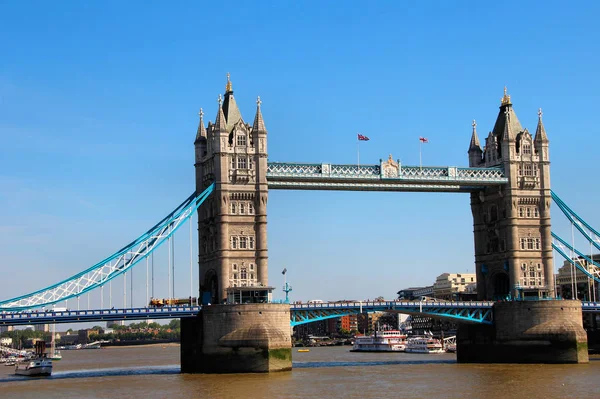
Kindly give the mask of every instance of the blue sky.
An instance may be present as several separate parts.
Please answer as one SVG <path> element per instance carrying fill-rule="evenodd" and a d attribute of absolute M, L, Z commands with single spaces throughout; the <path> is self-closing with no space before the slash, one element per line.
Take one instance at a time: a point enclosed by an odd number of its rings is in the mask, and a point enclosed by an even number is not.
<path fill-rule="evenodd" d="M 419 135 L 431 140 L 423 149 L 424 165 L 466 166 L 472 119 L 477 120 L 480 139 L 492 128 L 505 84 L 522 124 L 534 131 L 540 106 L 551 143 L 552 188 L 593 225 L 600 225 L 596 207 L 599 188 L 595 181 L 600 135 L 596 119 L 599 94 L 598 3 L 582 2 L 567 7 L 565 2 L 434 2 L 411 4 L 403 2 L 233 2 L 219 3 L 138 1 L 68 2 L 0 1 L 0 268 L 0 298 L 8 298 L 31 291 L 87 268 L 146 230 L 194 190 L 193 143 L 200 106 L 210 120 L 216 115 L 218 94 L 223 92 L 228 71 L 245 121 L 252 122 L 257 94 L 263 101 L 263 113 L 269 134 L 269 159 L 273 161 L 355 163 L 357 131 L 372 138 L 361 146 L 361 163 L 375 163 L 391 154 L 406 164 L 419 164 Z M 382 295 L 391 299 L 401 287 L 430 284 L 439 273 L 474 271 L 472 224 L 468 195 L 444 194 L 271 191 L 269 205 L 270 283 L 279 288 L 283 282 L 280 270 L 287 267 L 293 299 L 365 299 Z M 189 246 L 186 229 L 176 240 L 177 292 L 188 296 Z M 157 296 L 166 296 L 166 253 L 157 255 Z M 554 210 L 554 230 L 567 237 L 571 229 Z M 145 276 L 136 271 L 136 301 L 143 304 Z"/>

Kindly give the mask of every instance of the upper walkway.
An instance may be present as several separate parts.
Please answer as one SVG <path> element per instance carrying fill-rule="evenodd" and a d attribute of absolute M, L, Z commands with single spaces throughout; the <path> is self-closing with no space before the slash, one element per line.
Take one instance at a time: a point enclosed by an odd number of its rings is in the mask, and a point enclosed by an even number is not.
<path fill-rule="evenodd" d="M 429 302 L 407 301 L 387 301 L 383 302 L 335 302 L 311 304 L 291 304 L 291 326 L 303 324 L 357 313 L 382 311 L 449 319 L 462 323 L 493 324 L 493 302 L 482 301 L 464 302 Z M 151 320 L 181 318 L 196 316 L 201 311 L 201 306 L 174 306 L 158 308 L 104 309 L 91 310 L 39 311 L 5 312 L 0 315 L 0 326 L 10 326 L 42 324 L 92 322 L 130 320 Z M 582 302 L 582 312 L 600 313 L 600 302 Z"/>
<path fill-rule="evenodd" d="M 508 180 L 501 168 L 484 168 L 409 166 L 403 166 L 390 159 L 377 165 L 346 165 L 268 162 L 267 177 L 269 189 L 339 190 L 368 191 L 469 192 L 486 186 L 507 184 Z"/>

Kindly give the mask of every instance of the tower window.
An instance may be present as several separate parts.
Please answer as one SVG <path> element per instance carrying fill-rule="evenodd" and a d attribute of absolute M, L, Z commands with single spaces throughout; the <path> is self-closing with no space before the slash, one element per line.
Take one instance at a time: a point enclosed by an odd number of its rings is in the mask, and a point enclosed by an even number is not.
<path fill-rule="evenodd" d="M 249 167 L 248 165 L 249 170 L 250 169 L 253 169 L 254 168 L 253 161 L 252 157 L 249 157 L 248 162 Z"/>
<path fill-rule="evenodd" d="M 241 169 L 245 169 L 247 168 L 247 164 L 246 159 L 245 157 L 238 157 L 237 164 L 238 162 L 238 168 Z"/>
<path fill-rule="evenodd" d="M 524 144 L 523 147 L 523 154 L 531 154 L 531 145 L 529 144 Z"/>
<path fill-rule="evenodd" d="M 524 217 L 524 212 L 523 207 L 520 207 L 519 210 L 519 217 Z"/>
<path fill-rule="evenodd" d="M 235 156 L 232 156 L 231 159 L 231 169 L 235 169 L 236 163 L 236 161 Z"/>
<path fill-rule="evenodd" d="M 237 249 L 238 245 L 238 241 L 237 237 L 232 237 L 231 242 L 232 249 Z"/>
<path fill-rule="evenodd" d="M 242 268 L 241 271 L 241 279 L 243 280 L 247 279 L 247 272 L 245 268 Z"/>
<path fill-rule="evenodd" d="M 232 267 L 235 272 L 237 269 L 237 264 L 233 264 Z"/>
<path fill-rule="evenodd" d="M 237 136 L 237 145 L 240 146 L 245 146 L 246 144 L 246 136 L 242 134 L 241 134 Z"/>
<path fill-rule="evenodd" d="M 231 203 L 231 214 L 236 214 L 236 205 L 235 203 Z"/>
<path fill-rule="evenodd" d="M 239 206 L 240 214 L 245 214 L 245 205 L 244 203 L 240 203 Z"/>
<path fill-rule="evenodd" d="M 254 237 L 249 237 L 248 240 L 249 245 L 249 249 L 254 249 Z M 252 269 L 252 266 L 251 267 Z"/>
<path fill-rule="evenodd" d="M 253 280 L 254 278 L 254 273 L 251 273 L 250 275 L 250 279 Z"/>
<path fill-rule="evenodd" d="M 524 165 L 524 173 L 523 171 L 524 176 L 531 176 L 533 175 L 532 170 L 532 165 L 530 164 L 526 164 L 528 165 Z"/>
<path fill-rule="evenodd" d="M 537 217 L 535 218 L 539 217 L 539 212 L 537 207 L 534 207 L 533 210 L 534 217 Z"/>
<path fill-rule="evenodd" d="M 250 266 L 250 270 L 254 270 L 254 264 L 251 263 Z"/>
<path fill-rule="evenodd" d="M 248 205 L 248 213 L 250 214 L 254 214 L 254 208 L 252 203 L 250 202 Z"/>
<path fill-rule="evenodd" d="M 531 208 L 528 207 L 527 206 L 526 211 L 527 218 L 531 218 Z"/>
<path fill-rule="evenodd" d="M 247 241 L 246 237 L 240 237 L 239 240 L 240 241 L 239 244 L 240 249 L 246 249 L 247 247 Z"/>

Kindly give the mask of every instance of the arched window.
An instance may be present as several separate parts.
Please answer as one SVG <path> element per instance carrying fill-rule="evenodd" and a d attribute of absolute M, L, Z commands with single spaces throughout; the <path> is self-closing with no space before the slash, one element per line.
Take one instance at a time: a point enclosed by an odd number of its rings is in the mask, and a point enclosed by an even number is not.
<path fill-rule="evenodd" d="M 246 136 L 243 134 L 239 134 L 237 137 L 237 145 L 240 146 L 245 146 L 246 144 Z"/>

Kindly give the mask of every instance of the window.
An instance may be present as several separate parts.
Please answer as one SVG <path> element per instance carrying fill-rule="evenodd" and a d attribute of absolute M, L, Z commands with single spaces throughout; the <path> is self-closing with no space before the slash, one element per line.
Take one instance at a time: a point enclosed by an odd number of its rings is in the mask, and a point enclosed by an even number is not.
<path fill-rule="evenodd" d="M 241 270 L 241 279 L 243 280 L 247 279 L 247 272 L 245 268 L 244 268 L 242 269 Z"/>
<path fill-rule="evenodd" d="M 529 144 L 524 144 L 523 147 L 523 154 L 531 154 L 531 145 Z"/>
<path fill-rule="evenodd" d="M 234 279 L 237 280 L 238 278 L 238 274 L 236 273 L 234 273 Z"/>
<path fill-rule="evenodd" d="M 528 238 L 527 241 L 527 249 L 532 250 L 534 249 L 534 239 L 532 238 Z"/>
<path fill-rule="evenodd" d="M 531 208 L 528 207 L 527 206 L 526 211 L 527 218 L 531 218 Z"/>
<path fill-rule="evenodd" d="M 254 208 L 252 203 L 250 202 L 248 205 L 248 213 L 250 214 L 254 214 Z"/>
<path fill-rule="evenodd" d="M 245 207 L 244 203 L 240 203 L 239 208 L 240 214 L 245 214 Z"/>
<path fill-rule="evenodd" d="M 233 269 L 234 271 L 237 270 L 237 264 L 233 264 Z"/>
<path fill-rule="evenodd" d="M 237 249 L 238 244 L 238 240 L 237 237 L 232 237 L 231 239 L 231 243 L 232 249 Z"/>
<path fill-rule="evenodd" d="M 254 168 L 253 161 L 252 157 L 249 157 L 248 162 L 249 167 L 248 165 L 249 170 L 250 169 L 253 169 Z"/>
<path fill-rule="evenodd" d="M 240 146 L 245 146 L 246 144 L 246 136 L 242 134 L 241 134 L 237 136 L 237 145 Z"/>
<path fill-rule="evenodd" d="M 537 217 L 535 218 L 539 217 L 539 212 L 537 207 L 534 207 L 533 210 L 534 217 Z"/>
<path fill-rule="evenodd" d="M 244 157 L 238 157 L 237 162 L 238 160 L 238 168 L 241 169 L 246 169 L 247 164 L 246 162 L 246 158 Z"/>
<path fill-rule="evenodd" d="M 533 175 L 532 170 L 532 165 L 530 164 L 526 164 L 528 165 L 524 165 L 524 173 L 523 171 L 524 176 L 531 176 Z"/>
<path fill-rule="evenodd" d="M 239 240 L 239 248 L 242 249 L 246 249 L 247 247 L 247 241 L 246 237 L 240 237 Z"/>
<path fill-rule="evenodd" d="M 253 281 L 254 277 L 254 273 L 251 273 L 250 275 L 250 279 L 252 279 Z"/>
<path fill-rule="evenodd" d="M 254 270 L 254 264 L 250 264 L 250 270 Z"/>
<path fill-rule="evenodd" d="M 535 241 L 535 249 L 538 250 L 540 249 L 540 238 L 536 238 Z"/>
<path fill-rule="evenodd" d="M 254 237 L 250 237 L 248 238 L 249 244 L 249 249 L 254 249 Z M 253 266 L 251 264 L 251 270 Z"/>
<path fill-rule="evenodd" d="M 231 169 L 235 169 L 236 161 L 235 156 L 232 156 L 231 159 Z"/>
<path fill-rule="evenodd" d="M 519 217 L 522 217 L 520 218 L 524 217 L 524 210 L 521 206 L 519 209 Z"/>
<path fill-rule="evenodd" d="M 231 203 L 231 214 L 236 214 L 236 205 L 235 203 Z"/>
<path fill-rule="evenodd" d="M 534 164 L 533 167 L 533 175 L 536 176 L 538 175 L 538 169 L 537 165 Z"/>
<path fill-rule="evenodd" d="M 526 239 L 522 238 L 520 240 L 520 249 L 523 250 L 525 249 L 525 240 Z"/>

